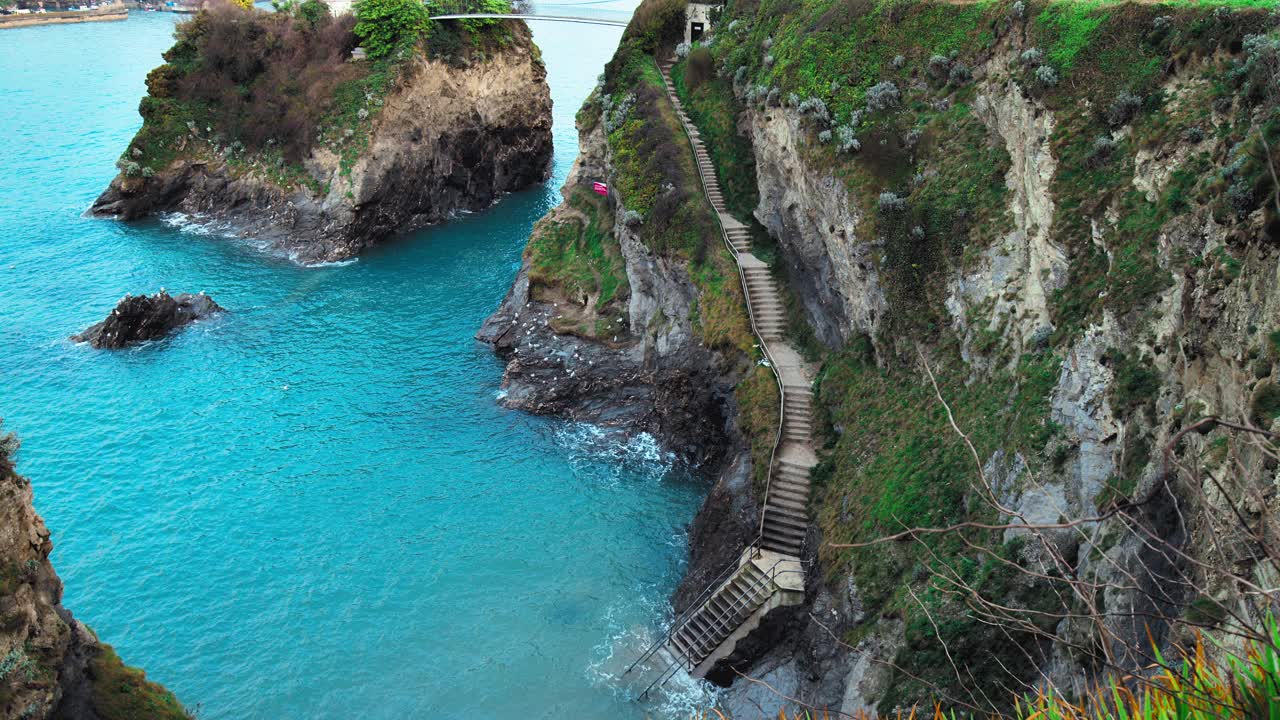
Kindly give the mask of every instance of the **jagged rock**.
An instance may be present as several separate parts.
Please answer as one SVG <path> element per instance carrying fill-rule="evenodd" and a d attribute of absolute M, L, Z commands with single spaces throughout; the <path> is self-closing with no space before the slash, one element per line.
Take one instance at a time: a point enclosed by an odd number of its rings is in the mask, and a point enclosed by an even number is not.
<path fill-rule="evenodd" d="M 696 304 L 696 291 L 688 274 L 653 256 L 619 212 L 612 232 L 621 245 L 630 292 L 628 310 L 629 323 L 615 336 L 596 340 L 554 330 L 554 319 L 563 311 L 553 303 L 536 300 L 530 288 L 530 263 L 528 255 L 502 305 L 485 322 L 476 338 L 491 345 L 505 363 L 503 404 L 512 408 L 651 433 L 692 464 L 718 467 L 728 455 L 730 429 L 725 404 L 734 384 L 724 373 L 725 360 L 699 343 L 691 330 L 692 309 Z M 565 184 L 566 197 L 572 188 L 606 174 L 610 159 L 602 128 L 596 127 L 580 134 L 581 152 Z M 561 205 L 547 220 L 566 210 Z"/>
<path fill-rule="evenodd" d="M 70 337 L 74 342 L 85 342 L 98 349 L 117 349 L 162 337 L 181 327 L 206 317 L 226 311 L 211 298 L 203 293 L 172 296 L 163 290 L 153 295 L 125 296 L 104 321 L 94 324 L 81 333 Z"/>

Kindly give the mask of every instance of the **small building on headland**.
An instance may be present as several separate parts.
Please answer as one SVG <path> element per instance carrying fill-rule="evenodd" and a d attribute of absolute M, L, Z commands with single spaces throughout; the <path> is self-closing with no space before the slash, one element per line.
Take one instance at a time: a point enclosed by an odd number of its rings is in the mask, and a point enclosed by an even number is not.
<path fill-rule="evenodd" d="M 354 0 L 324 0 L 329 9 L 331 14 L 335 17 L 352 12 Z"/>
<path fill-rule="evenodd" d="M 722 6 L 720 2 L 711 3 L 697 2 L 689 2 L 686 10 L 685 43 L 692 44 L 711 32 L 713 18 L 718 18 Z"/>

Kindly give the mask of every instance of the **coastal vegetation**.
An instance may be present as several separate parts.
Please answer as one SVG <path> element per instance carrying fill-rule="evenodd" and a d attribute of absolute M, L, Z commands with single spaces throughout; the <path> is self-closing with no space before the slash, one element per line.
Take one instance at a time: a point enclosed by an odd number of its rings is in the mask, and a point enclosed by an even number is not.
<path fill-rule="evenodd" d="M 92 679 L 92 692 L 91 703 L 94 711 L 101 720 L 188 720 L 196 716 L 187 711 L 170 691 L 148 679 L 142 670 L 125 665 L 111 645 L 99 643 L 89 664 L 89 674 Z"/>
<path fill-rule="evenodd" d="M 654 52 L 661 46 L 668 46 L 682 33 L 685 2 L 644 2 L 629 25 L 613 58 L 606 66 L 603 81 L 578 115 L 580 130 L 587 133 L 599 128 L 608 140 L 613 176 L 612 188 L 627 211 L 622 221 L 650 251 L 687 266 L 688 275 L 698 289 L 693 327 L 707 347 L 751 354 L 755 351 L 735 264 L 720 239 L 713 211 L 705 198 L 684 131 L 667 97 Z"/>
<path fill-rule="evenodd" d="M 500 22 L 432 23 L 430 13 L 468 9 L 506 11 L 506 0 L 440 0 L 430 6 L 408 0 L 361 0 L 352 14 L 333 17 L 322 0 L 287 0 L 270 12 L 226 2 L 216 4 L 177 26 L 174 46 L 164 53 L 165 63 L 147 75 L 148 94 L 139 107 L 145 123 L 118 164 L 126 176 L 151 177 L 183 153 L 212 153 L 243 171 L 267 177 L 280 186 L 306 185 L 316 192 L 324 191 L 302 166 L 302 161 L 320 149 L 338 154 L 347 175 L 369 141 L 369 133 L 388 93 L 399 83 L 408 61 L 418 52 L 463 66 L 512 41 L 510 31 Z M 358 45 L 364 48 L 368 61 L 351 62 L 351 54 Z"/>
<path fill-rule="evenodd" d="M 832 588 L 855 587 L 860 617 L 901 621 L 904 644 L 892 656 L 887 688 L 875 699 L 883 717 L 910 706 L 1010 712 L 1018 689 L 1034 682 L 1037 664 L 1073 617 L 1091 606 L 1063 573 L 1076 559 L 1048 571 L 1031 569 L 1036 549 L 1006 532 L 1007 500 L 1026 490 L 1022 484 L 1076 486 L 1082 453 L 1079 429 L 1063 426 L 1083 409 L 1055 409 L 1052 401 L 1087 335 L 1108 328 L 1099 361 L 1106 369 L 1107 403 L 1123 430 L 1114 471 L 1076 513 L 1122 514 L 1152 500 L 1161 447 L 1188 427 L 1205 427 L 1206 407 L 1184 400 L 1155 355 L 1168 351 L 1155 328 L 1178 309 L 1158 305 L 1185 282 L 1220 297 L 1247 295 L 1248 263 L 1280 239 L 1280 19 L 1270 2 L 874 2 L 870 0 L 742 0 L 727 3 L 710 39 L 683 50 L 674 72 L 677 88 L 711 153 L 731 211 L 748 222 L 760 203 L 752 123 L 794 121 L 803 132 L 796 149 L 808 171 L 840 180 L 879 276 L 880 288 L 840 288 L 845 293 L 884 291 L 887 314 L 840 344 L 822 346 L 811 333 L 796 342 L 822 367 L 816 387 L 823 460 L 814 473 L 820 564 Z M 1216 673 L 1221 689 L 1248 686 L 1248 663 L 1199 661 L 1192 652 L 1180 670 L 1159 679 L 1172 694 L 1147 696 L 1116 686 L 1095 697 L 1124 705 L 1092 716 L 1072 708 L 1081 698 L 1032 697 L 1027 717 L 1156 717 L 1178 706 L 1177 689 Z M 1041 324 L 1029 331 L 1025 285 L 972 298 L 955 290 L 1024 250 L 1030 236 L 1062 251 L 1061 265 L 1039 271 L 1046 293 Z M 1240 351 L 1255 368 L 1237 389 L 1258 428 L 1267 429 L 1280 414 L 1267 333 L 1250 323 Z M 1083 544 L 1088 570 L 1105 576 L 1123 536 L 1111 529 Z M 1200 252 L 1179 233 L 1179 225 L 1207 221 L 1223 239 Z M 1039 119 L 1049 114 L 1044 149 L 1054 164 L 1028 167 Z M 852 647 L 885 630 L 874 620 L 862 620 L 839 639 Z M 1192 597 L 1171 602 L 1176 628 L 1195 615 Z M 1073 655 L 1114 670 L 1103 649 L 1073 647 Z M 1251 458 L 1251 443 L 1218 436 L 1218 462 L 1231 447 Z M 793 326 L 815 311 L 790 300 Z M 1256 656 L 1275 686 L 1264 642 Z M 771 432 L 768 423 L 746 423 L 755 432 Z M 1047 186 L 1026 190 L 1039 172 Z M 786 261 L 773 264 L 786 280 Z"/>
<path fill-rule="evenodd" d="M 1013 709 L 1006 714 L 986 716 L 991 720 L 1253 720 L 1280 717 L 1280 633 L 1273 619 L 1267 619 L 1265 641 L 1249 643 L 1243 650 L 1231 653 L 1223 660 L 1217 660 L 1207 651 L 1205 638 L 1201 635 L 1176 664 L 1167 665 L 1149 678 L 1112 678 L 1086 692 L 1083 697 L 1073 700 L 1043 689 L 1028 695 L 1013 698 Z M 952 720 L 969 716 L 945 711 L 940 702 L 889 713 L 861 712 L 851 716 L 857 720 Z M 785 707 L 777 713 L 778 720 L 828 720 L 836 716 L 824 709 L 801 709 L 788 711 Z M 701 714 L 699 720 L 734 720 L 718 710 Z"/>
<path fill-rule="evenodd" d="M 626 331 L 628 289 L 624 263 L 618 241 L 613 234 L 613 214 L 605 200 L 582 188 L 576 188 L 565 198 L 565 202 L 574 212 L 562 220 L 544 222 L 536 228 L 525 250 L 530 265 L 529 276 L 531 298 L 545 302 L 565 300 L 568 307 L 581 306 L 584 311 L 581 316 L 574 313 L 562 314 L 552 323 L 557 332 L 570 333 L 606 341 Z"/>

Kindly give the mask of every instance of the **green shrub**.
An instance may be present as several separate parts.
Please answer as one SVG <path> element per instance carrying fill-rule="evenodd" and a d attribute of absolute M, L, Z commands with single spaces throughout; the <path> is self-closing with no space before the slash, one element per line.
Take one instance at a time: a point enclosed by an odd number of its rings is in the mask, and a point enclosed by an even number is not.
<path fill-rule="evenodd" d="M 354 31 L 369 57 L 375 59 L 388 57 L 415 44 L 427 31 L 431 22 L 428 10 L 421 0 L 359 0 L 354 7 L 356 21 Z"/>
<path fill-rule="evenodd" d="M 686 87 L 689 91 L 695 91 L 714 77 L 713 58 L 710 51 L 704 47 L 698 47 L 691 51 L 686 61 L 683 76 Z"/>
<path fill-rule="evenodd" d="M 145 122 L 132 146 L 142 151 L 142 156 L 124 158 L 155 169 L 167 167 L 188 129 L 214 128 L 210 141 L 231 146 L 236 142 L 249 151 L 273 150 L 292 163 L 308 155 L 317 138 L 317 127 L 331 106 L 336 87 L 368 71 L 345 61 L 356 43 L 350 15 L 332 19 L 311 0 L 278 13 L 242 9 L 224 4 L 203 11 L 177 27 L 174 46 L 163 55 L 167 63 L 148 74 L 149 94 L 139 107 Z"/>
<path fill-rule="evenodd" d="M 674 45 L 683 35 L 686 12 L 686 0 L 645 0 L 636 10 L 623 35 L 623 42 L 631 42 L 643 53 L 652 54 L 662 47 Z"/>
<path fill-rule="evenodd" d="M 92 690 L 91 703 L 97 717 L 103 720 L 189 720 L 190 716 L 173 694 L 157 683 L 147 680 L 144 671 L 125 665 L 111 646 L 100 642 L 98 649 L 89 663 L 89 674 L 92 680 Z"/>
<path fill-rule="evenodd" d="M 1129 355 L 1111 348 L 1104 355 L 1104 360 L 1112 365 L 1114 376 L 1110 397 L 1114 413 L 1123 418 L 1129 418 L 1134 411 L 1143 408 L 1150 410 L 1153 406 L 1161 384 L 1159 375 L 1152 367 L 1151 359 L 1139 354 Z"/>

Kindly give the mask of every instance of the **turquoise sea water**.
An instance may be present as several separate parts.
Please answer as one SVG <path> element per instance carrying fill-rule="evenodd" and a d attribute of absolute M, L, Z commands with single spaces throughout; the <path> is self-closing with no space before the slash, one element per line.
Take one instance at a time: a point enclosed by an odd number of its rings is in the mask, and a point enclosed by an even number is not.
<path fill-rule="evenodd" d="M 18 468 L 34 482 L 36 504 L 55 535 L 55 566 L 66 584 L 66 605 L 204 718 L 639 718 L 656 709 L 632 703 L 611 676 L 661 611 L 682 567 L 684 532 L 706 487 L 677 468 L 646 438 L 623 440 L 592 428 L 510 412 L 496 405 L 502 366 L 472 335 L 507 290 L 532 223 L 552 205 L 577 149 L 572 117 L 619 39 L 617 29 L 546 25 L 537 28 L 555 99 L 556 161 L 549 184 L 508 198 L 491 210 L 397 240 L 351 264 L 306 269 L 242 242 L 186 231 L 180 218 L 129 225 L 80 217 L 114 173 L 113 162 L 138 126 L 144 76 L 171 41 L 173 15 L 137 13 L 126 22 L 5 30 L 0 40 L 0 310 L 0 415 L 24 440 Z M 232 312 L 159 343 L 124 352 L 99 352 L 69 343 L 65 337 L 100 319 L 123 294 L 156 291 L 206 291 Z"/>

